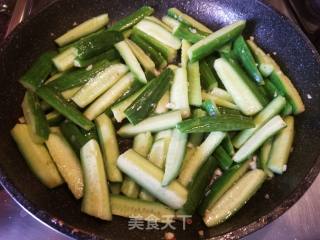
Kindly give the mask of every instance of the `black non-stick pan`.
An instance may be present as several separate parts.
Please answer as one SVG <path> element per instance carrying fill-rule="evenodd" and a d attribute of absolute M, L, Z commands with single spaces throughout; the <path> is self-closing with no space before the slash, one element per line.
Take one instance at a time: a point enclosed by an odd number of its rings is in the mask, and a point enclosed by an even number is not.
<path fill-rule="evenodd" d="M 2 184 L 15 200 L 37 218 L 46 224 L 61 232 L 76 238 L 89 239 L 162 239 L 165 231 L 174 232 L 177 239 L 199 239 L 198 230 L 204 230 L 204 237 L 213 239 L 221 237 L 236 239 L 258 229 L 276 218 L 296 202 L 299 198 L 308 188 L 320 170 L 320 159 L 316 160 L 320 154 L 320 58 L 317 52 L 297 26 L 276 12 L 269 6 L 262 2 L 253 0 L 172 0 L 168 1 L 152 0 L 138 0 L 134 1 L 116 0 L 112 1 L 100 0 L 61 0 L 52 4 L 37 15 L 29 19 L 22 24 L 9 36 L 0 49 L 0 177 Z M 294 147 L 288 165 L 288 169 L 284 174 L 264 183 L 262 189 L 248 202 L 246 206 L 231 219 L 217 227 L 206 229 L 199 217 L 195 216 L 192 222 L 183 231 L 181 223 L 175 223 L 176 230 L 169 229 L 163 230 L 128 230 L 128 220 L 116 216 L 112 222 L 104 222 L 80 213 L 80 201 L 76 201 L 65 186 L 50 190 L 43 186 L 30 171 L 11 138 L 9 132 L 21 115 L 20 106 L 24 90 L 17 81 L 40 53 L 54 47 L 53 39 L 73 26 L 74 21 L 78 23 L 101 13 L 108 12 L 113 22 L 119 19 L 145 4 L 150 5 L 156 9 L 156 15 L 161 16 L 165 14 L 168 7 L 177 7 L 198 19 L 213 29 L 215 29 L 240 19 L 248 20 L 245 36 L 254 35 L 257 42 L 267 51 L 276 53 L 275 58 L 292 79 L 301 94 L 306 106 L 306 112 L 296 117 L 296 133 Z M 265 198 L 266 193 L 270 198 Z"/>

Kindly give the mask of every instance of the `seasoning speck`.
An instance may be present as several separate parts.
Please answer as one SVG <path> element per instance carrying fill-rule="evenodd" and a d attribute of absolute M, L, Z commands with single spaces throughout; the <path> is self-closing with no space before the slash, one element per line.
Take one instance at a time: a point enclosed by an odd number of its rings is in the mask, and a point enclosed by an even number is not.
<path fill-rule="evenodd" d="M 77 22 L 73 22 L 73 26 L 76 26 L 77 24 Z"/>
<path fill-rule="evenodd" d="M 90 71 L 92 68 L 93 67 L 91 63 L 88 67 L 87 65 L 86 71 Z"/>
<path fill-rule="evenodd" d="M 309 94 L 307 94 L 307 98 L 310 99 L 312 99 L 312 96 Z"/>
<path fill-rule="evenodd" d="M 203 230 L 199 230 L 198 232 L 199 236 L 202 236 L 200 237 L 204 236 L 204 231 Z"/>
<path fill-rule="evenodd" d="M 269 194 L 265 194 L 264 198 L 265 196 L 265 199 L 270 199 L 270 198 Z"/>
<path fill-rule="evenodd" d="M 273 55 L 277 55 L 277 52 L 273 52 Z"/>
<path fill-rule="evenodd" d="M 220 168 L 217 168 L 214 173 L 215 176 L 221 176 L 222 174 L 222 170 L 221 172 Z"/>

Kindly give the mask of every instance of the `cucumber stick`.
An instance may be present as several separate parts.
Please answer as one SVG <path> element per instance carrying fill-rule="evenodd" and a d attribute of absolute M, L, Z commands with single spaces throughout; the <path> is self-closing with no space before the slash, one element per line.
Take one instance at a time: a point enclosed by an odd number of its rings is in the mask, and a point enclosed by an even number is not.
<path fill-rule="evenodd" d="M 148 155 L 152 146 L 153 142 L 153 137 L 150 132 L 144 132 L 146 133 L 141 133 L 135 136 L 133 142 L 133 150 L 138 153 L 142 156 L 146 158 Z"/>
<path fill-rule="evenodd" d="M 55 42 L 60 46 L 63 46 L 78 39 L 96 31 L 105 26 L 109 21 L 109 19 L 108 14 L 102 14 L 98 16 L 97 16 L 86 21 L 71 29 L 61 36 L 56 39 L 55 38 Z"/>
<path fill-rule="evenodd" d="M 199 212 L 202 216 L 204 215 L 206 210 L 212 208 L 215 204 L 225 193 L 230 187 L 234 185 L 234 183 L 238 181 L 238 179 L 244 175 L 247 171 L 248 170 L 250 161 L 248 160 L 243 163 L 234 165 L 215 181 L 210 188 L 210 189 L 206 194 L 206 196 L 202 202 L 199 208 Z"/>
<path fill-rule="evenodd" d="M 72 99 L 78 106 L 83 108 L 89 104 L 93 101 L 99 96 L 111 87 L 115 83 L 128 71 L 128 67 L 126 65 L 122 64 L 115 64 L 106 68 L 105 70 L 101 72 L 92 79 L 90 79 L 72 98 Z"/>
<path fill-rule="evenodd" d="M 298 114 L 304 111 L 305 107 L 301 98 L 297 90 L 289 78 L 284 74 L 280 68 L 280 66 L 268 55 L 263 52 L 263 50 L 256 45 L 253 40 L 248 40 L 248 44 L 251 48 L 256 57 L 263 60 L 267 64 L 271 66 L 270 69 L 270 79 L 277 88 L 279 90 L 283 93 L 285 94 L 285 96 L 293 108 L 293 112 L 294 114 Z"/>
<path fill-rule="evenodd" d="M 286 127 L 286 123 L 283 120 L 279 115 L 276 115 L 276 116 L 272 118 L 266 123 L 249 138 L 239 149 L 235 154 L 232 159 L 236 162 L 240 162 L 244 160 L 250 156 L 257 149 L 269 138 L 278 132 L 282 129 Z"/>
<path fill-rule="evenodd" d="M 192 215 L 195 211 L 203 197 L 204 197 L 204 193 L 205 189 L 209 183 L 211 178 L 212 178 L 212 174 L 217 167 L 218 166 L 216 158 L 210 157 L 209 158 L 205 163 L 199 170 L 192 185 L 188 188 L 188 198 L 182 209 L 178 210 L 178 214 L 188 215 L 188 214 Z"/>
<path fill-rule="evenodd" d="M 199 62 L 196 62 L 192 63 L 188 63 L 187 68 L 188 75 L 189 89 L 189 104 L 193 106 L 201 106 L 202 102 L 201 89 L 200 77 Z"/>
<path fill-rule="evenodd" d="M 170 63 L 174 61 L 177 55 L 177 50 L 169 46 L 164 44 L 146 33 L 136 28 L 134 28 L 133 31 L 133 35 L 135 35 L 139 37 L 140 38 L 154 49 L 157 51 Z"/>
<path fill-rule="evenodd" d="M 119 155 L 119 148 L 117 139 L 115 129 L 111 120 L 106 114 L 102 114 L 96 118 L 95 121 L 99 138 L 99 140 L 102 151 L 104 163 L 105 168 L 108 180 L 111 182 L 122 182 L 122 175 L 116 164 L 117 159 Z"/>
<path fill-rule="evenodd" d="M 273 139 L 272 137 L 268 139 L 267 139 L 261 147 L 259 152 L 258 159 L 258 167 L 263 170 L 264 170 L 268 177 L 271 178 L 275 175 L 273 173 L 268 167 L 268 163 L 270 156 L 271 149 L 272 147 Z"/>
<path fill-rule="evenodd" d="M 246 21 L 241 20 L 222 28 L 215 32 L 210 34 L 210 35 L 194 44 L 188 51 L 188 55 L 191 62 L 196 62 L 209 55 L 215 50 L 216 50 L 239 35 L 240 35 L 244 28 L 246 23 Z"/>
<path fill-rule="evenodd" d="M 52 63 L 52 59 L 56 54 L 56 52 L 52 51 L 48 51 L 37 58 L 36 60 L 25 74 L 20 78 L 19 82 L 26 88 L 32 91 L 34 91 L 39 87 L 43 85 L 47 78 L 54 68 L 53 64 Z"/>
<path fill-rule="evenodd" d="M 115 44 L 115 48 L 117 49 L 121 56 L 122 57 L 132 73 L 134 74 L 137 79 L 143 83 L 145 83 L 147 82 L 146 77 L 137 59 L 129 46 L 126 41 L 122 41 L 120 42 Z"/>
<path fill-rule="evenodd" d="M 80 151 L 83 145 L 89 140 L 77 126 L 73 123 L 67 120 L 66 120 L 60 124 L 60 129 L 63 135 L 67 140 L 77 154 L 78 156 L 80 153 Z"/>
<path fill-rule="evenodd" d="M 189 142 L 194 146 L 199 146 L 201 143 L 203 139 L 204 135 L 204 133 L 191 133 L 190 135 Z M 195 109 L 192 116 L 193 118 L 197 118 L 202 117 L 207 115 L 206 112 L 201 109 Z"/>
<path fill-rule="evenodd" d="M 76 154 L 61 133 L 51 133 L 46 143 L 47 148 L 60 173 L 67 184 L 69 189 L 73 194 L 76 199 L 80 199 L 83 195 L 84 183 L 83 179 L 83 175 L 81 167 L 80 162 Z"/>
<path fill-rule="evenodd" d="M 135 43 L 152 59 L 155 64 L 159 69 L 163 69 L 167 64 L 167 62 L 163 55 L 156 49 L 150 44 L 147 42 L 140 36 L 136 34 L 132 34 L 131 36 L 131 40 Z"/>
<path fill-rule="evenodd" d="M 47 86 L 52 88 L 57 91 L 60 92 L 76 87 L 83 86 L 86 82 L 90 81 L 95 78 L 98 74 L 100 74 L 107 68 L 112 64 L 107 60 L 102 60 L 91 66 L 93 67 L 87 69 L 83 68 L 78 69 L 66 72 L 58 77 L 56 80 L 46 83 Z"/>
<path fill-rule="evenodd" d="M 170 92 L 168 89 L 161 98 L 157 104 L 156 109 L 155 107 L 154 113 L 159 114 L 167 112 L 169 109 L 168 110 L 168 105 L 170 101 Z"/>
<path fill-rule="evenodd" d="M 86 130 L 90 130 L 94 125 L 92 122 L 82 115 L 82 113 L 72 105 L 65 100 L 64 101 L 63 97 L 58 94 L 52 89 L 48 87 L 44 86 L 43 86 L 36 91 L 37 95 L 45 101 L 61 114 L 77 125 Z"/>
<path fill-rule="evenodd" d="M 218 146 L 214 153 L 214 157 L 219 160 L 219 165 L 224 171 L 229 169 L 232 164 L 233 164 L 233 160 L 232 159 L 222 146 Z"/>
<path fill-rule="evenodd" d="M 148 156 L 149 161 L 151 162 L 158 167 L 162 169 L 164 168 L 168 150 L 170 142 L 171 137 L 167 137 L 169 138 L 162 138 L 155 141 L 152 146 Z"/>
<path fill-rule="evenodd" d="M 29 131 L 31 137 L 35 143 L 44 143 L 44 141 L 48 139 L 49 133 L 50 132 L 48 123 L 45 116 L 43 111 L 41 108 L 37 95 L 32 92 L 28 91 L 26 91 L 22 104 L 22 108 L 25 120 L 27 124 Z"/>
<path fill-rule="evenodd" d="M 187 190 L 180 184 L 176 181 L 172 181 L 168 186 L 164 187 L 161 184 L 162 179 L 164 174 L 162 170 L 154 165 L 149 161 L 131 149 L 130 149 L 118 157 L 117 166 L 126 174 L 129 176 L 141 186 L 153 195 L 158 199 L 173 209 L 177 209 L 181 208 L 186 201 L 187 197 Z"/>
<path fill-rule="evenodd" d="M 159 25 L 151 21 L 146 20 L 142 20 L 134 27 L 137 29 L 147 34 L 151 37 L 155 39 L 163 44 L 172 48 L 176 50 L 180 49 L 181 45 L 181 41 L 180 40 L 165 29 Z"/>
<path fill-rule="evenodd" d="M 273 72 L 274 68 L 271 57 L 267 57 L 269 56 L 259 47 L 256 44 L 253 40 L 254 39 L 251 39 L 247 40 L 247 43 L 255 57 L 258 63 L 259 69 L 261 73 L 264 77 L 267 77 Z"/>
<path fill-rule="evenodd" d="M 27 124 L 16 124 L 12 130 L 11 129 L 11 134 L 17 145 L 21 153 L 22 154 L 31 170 L 35 175 L 46 187 L 51 188 L 57 187 L 63 183 L 63 180 L 58 171 L 56 166 L 53 161 L 48 151 L 44 145 L 34 143 L 30 135 Z"/>
<path fill-rule="evenodd" d="M 215 97 L 220 98 L 230 102 L 234 102 L 232 97 L 227 91 L 223 89 L 218 87 L 214 87 L 211 92 L 211 94 L 217 96 Z"/>
<path fill-rule="evenodd" d="M 145 17 L 151 15 L 154 11 L 154 9 L 152 7 L 148 6 L 143 6 L 131 14 L 124 18 L 118 21 L 107 30 L 112 31 L 124 31 L 130 28 L 135 25 Z"/>
<path fill-rule="evenodd" d="M 77 49 L 76 49 L 72 47 L 60 53 L 53 58 L 52 59 L 53 62 L 55 67 L 61 72 L 63 72 L 70 69 L 74 66 L 74 62 L 77 57 Z"/>
<path fill-rule="evenodd" d="M 280 174 L 281 174 L 286 170 L 286 166 L 291 150 L 293 142 L 294 136 L 294 119 L 292 116 L 288 116 L 284 118 L 285 124 L 286 122 L 287 127 L 280 131 L 278 135 L 276 135 L 272 144 L 271 152 L 270 153 L 269 160 L 267 164 L 269 169 L 275 173 Z"/>
<path fill-rule="evenodd" d="M 155 64 L 151 58 L 134 42 L 129 39 L 126 39 L 125 41 L 128 45 L 134 54 L 137 59 L 140 63 L 144 69 L 145 71 L 150 72 L 154 74 L 158 73 L 155 67 Z"/>
<path fill-rule="evenodd" d="M 201 40 L 207 36 L 209 34 L 191 27 L 183 23 L 179 23 L 178 26 L 175 27 L 172 32 L 174 36 L 175 36 L 180 39 L 184 39 L 191 43 L 195 43 Z"/>
<path fill-rule="evenodd" d="M 113 86 L 94 101 L 84 112 L 84 116 L 88 118 L 90 120 L 92 120 L 102 113 L 120 98 L 122 94 L 124 94 L 130 87 L 133 83 L 135 79 L 133 73 L 129 72 L 118 80 Z"/>
<path fill-rule="evenodd" d="M 172 28 L 171 27 L 167 25 L 163 22 L 157 18 L 153 16 L 149 16 L 145 17 L 146 20 L 151 21 L 159 25 L 165 29 L 169 32 L 172 32 Z"/>
<path fill-rule="evenodd" d="M 226 133 L 222 132 L 211 132 L 200 146 L 196 148 L 196 150 L 192 156 L 190 160 L 183 168 L 180 173 L 178 180 L 183 186 L 187 186 L 193 182 L 194 178 L 194 177 L 197 172 L 208 158 L 222 141 L 226 135 Z"/>
<path fill-rule="evenodd" d="M 84 196 L 82 202 L 81 211 L 89 215 L 105 220 L 112 220 L 111 208 L 109 198 L 109 194 L 104 167 L 103 160 L 99 145 L 96 140 L 92 139 L 82 147 L 80 152 L 82 168 L 83 168 L 85 189 L 84 190 Z"/>
<path fill-rule="evenodd" d="M 178 176 L 185 154 L 186 147 L 188 136 L 187 134 L 183 133 L 182 133 L 177 129 L 172 130 L 172 134 L 168 150 L 166 159 L 164 176 L 162 180 L 162 186 L 166 186 L 170 183 Z"/>
<path fill-rule="evenodd" d="M 276 115 L 279 114 L 284 107 L 286 103 L 285 97 L 279 96 L 274 99 L 260 112 L 254 117 L 253 121 L 255 125 L 255 127 L 248 129 L 242 131 L 236 135 L 233 139 L 233 144 L 236 148 L 240 148 L 258 129 L 269 120 Z"/>
<path fill-rule="evenodd" d="M 142 189 L 139 194 L 139 198 L 146 201 L 155 201 L 155 199 L 151 194 L 146 191 L 147 190 Z"/>
<path fill-rule="evenodd" d="M 152 116 L 146 119 L 135 125 L 131 124 L 127 124 L 123 126 L 118 130 L 118 134 L 122 137 L 129 137 L 137 135 L 137 134 L 149 131 L 152 132 L 156 132 L 167 129 L 174 128 L 182 119 L 180 111 L 172 111 L 165 113 L 161 114 Z"/>
<path fill-rule="evenodd" d="M 261 110 L 263 107 L 261 103 L 257 97 L 252 91 L 245 81 L 244 76 L 241 76 L 230 62 L 223 58 L 220 58 L 214 61 L 214 67 L 217 73 L 224 85 L 227 90 L 232 97 L 234 101 L 244 114 L 249 115 L 253 115 Z"/>
<path fill-rule="evenodd" d="M 261 170 L 257 169 L 247 173 L 220 198 L 205 214 L 203 218 L 204 222 L 206 226 L 211 227 L 219 224 L 225 221 L 241 208 L 256 192 L 260 188 L 264 181 L 266 177 L 265 173 Z"/>
<path fill-rule="evenodd" d="M 148 83 L 142 93 L 138 97 L 125 111 L 125 113 L 128 119 L 132 124 L 136 124 L 146 118 L 152 110 L 156 107 L 156 103 L 160 100 L 169 87 L 169 84 L 173 77 L 173 71 L 169 69 L 165 69 L 159 76 Z"/>
<path fill-rule="evenodd" d="M 183 118 L 186 118 L 190 116 L 190 110 L 188 96 L 188 85 L 187 72 L 185 68 L 177 68 L 174 72 L 174 77 L 172 85 L 170 91 L 170 102 L 172 105 L 172 109 L 176 110 L 180 110 L 181 114 Z"/>
<path fill-rule="evenodd" d="M 169 8 L 167 13 L 168 15 L 169 16 L 187 25 L 195 28 L 207 33 L 212 33 L 212 31 L 207 27 L 201 23 L 190 16 L 180 11 L 179 9 L 175 8 Z"/>
<path fill-rule="evenodd" d="M 219 96 L 213 95 L 215 94 L 210 94 L 203 91 L 202 92 L 202 99 L 205 100 L 209 99 L 209 100 L 213 101 L 216 105 L 221 106 L 226 108 L 238 110 L 239 108 L 236 104 L 223 98 Z"/>
<path fill-rule="evenodd" d="M 187 68 L 187 64 L 189 59 L 188 60 L 188 56 L 187 52 L 188 50 L 191 46 L 189 42 L 183 39 L 182 38 L 181 51 L 181 62 L 180 60 L 182 68 Z"/>
<path fill-rule="evenodd" d="M 216 131 L 236 131 L 245 129 L 249 129 L 255 126 L 251 118 L 245 117 L 241 115 L 220 115 L 215 117 L 209 116 L 200 117 L 198 118 L 188 119 L 178 123 L 176 127 L 182 132 L 187 133 L 200 133 Z"/>
<path fill-rule="evenodd" d="M 111 110 L 117 122 L 122 122 L 122 120 L 126 118 L 125 111 L 138 97 L 145 89 L 145 87 L 143 87 L 135 93 L 128 97 L 111 107 Z"/>
<path fill-rule="evenodd" d="M 218 83 L 216 77 L 212 71 L 212 67 L 209 66 L 208 62 L 204 59 L 205 60 L 201 60 L 199 64 L 200 76 L 202 86 L 208 91 L 211 91 L 217 87 L 218 87 Z"/>
<path fill-rule="evenodd" d="M 152 219 L 152 221 L 163 222 L 163 223 L 172 222 L 175 215 L 175 213 L 173 210 L 162 204 L 157 202 L 153 202 L 136 199 L 129 198 L 124 196 L 116 195 L 111 195 L 110 199 L 111 203 L 112 214 L 115 215 L 129 218 L 138 217 L 144 220 L 151 220 L 149 216 L 153 216 L 156 219 Z"/>
<path fill-rule="evenodd" d="M 163 16 L 161 20 L 168 26 L 171 28 L 171 33 L 173 30 L 173 29 L 179 25 L 179 21 L 178 21 L 175 19 L 171 17 L 164 15 L 166 16 Z"/>
<path fill-rule="evenodd" d="M 153 138 L 150 132 L 145 132 L 147 133 L 141 133 L 135 136 L 133 143 L 133 150 L 139 154 L 143 157 L 146 158 L 149 152 L 152 145 L 153 139 Z M 121 192 L 125 195 L 132 198 L 137 198 L 139 194 L 140 190 L 140 188 L 135 181 L 130 178 L 127 175 L 123 182 L 121 188 Z"/>
<path fill-rule="evenodd" d="M 264 80 L 257 67 L 257 65 L 251 52 L 246 42 L 243 37 L 243 36 L 239 35 L 234 42 L 233 47 L 235 53 L 237 57 L 240 61 L 251 78 L 259 84 L 264 84 Z"/>

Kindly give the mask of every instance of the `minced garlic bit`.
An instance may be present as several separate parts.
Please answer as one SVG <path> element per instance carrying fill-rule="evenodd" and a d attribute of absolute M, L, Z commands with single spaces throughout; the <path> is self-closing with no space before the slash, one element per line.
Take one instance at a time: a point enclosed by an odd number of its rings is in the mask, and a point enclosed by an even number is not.
<path fill-rule="evenodd" d="M 287 169 L 287 165 L 284 165 L 283 167 L 283 171 L 284 173 Z"/>
<path fill-rule="evenodd" d="M 254 41 L 254 37 L 252 36 L 251 36 L 248 38 L 252 41 Z"/>
<path fill-rule="evenodd" d="M 265 194 L 264 198 L 265 196 L 265 199 L 270 199 L 270 198 L 269 194 Z"/>
<path fill-rule="evenodd" d="M 312 99 L 312 96 L 309 94 L 307 94 L 307 98 L 310 99 Z"/>
<path fill-rule="evenodd" d="M 87 66 L 86 71 L 90 71 L 92 68 L 93 67 L 91 63 L 90 65 Z"/>
<path fill-rule="evenodd" d="M 222 172 L 220 168 L 217 168 L 214 173 L 215 176 L 221 176 L 222 174 Z"/>

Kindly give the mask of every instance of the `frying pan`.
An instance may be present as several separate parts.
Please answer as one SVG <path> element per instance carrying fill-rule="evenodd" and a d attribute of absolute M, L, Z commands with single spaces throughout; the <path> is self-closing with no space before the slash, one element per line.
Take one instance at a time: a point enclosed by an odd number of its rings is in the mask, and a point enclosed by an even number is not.
<path fill-rule="evenodd" d="M 308 188 L 320 170 L 319 148 L 320 136 L 320 57 L 312 45 L 298 27 L 263 2 L 252 0 L 208 0 L 196 1 L 182 0 L 160 1 L 156 0 L 116 1 L 92 0 L 66 0 L 55 2 L 35 16 L 28 19 L 15 30 L 6 40 L 0 48 L 0 121 L 0 156 L 0 179 L 3 186 L 18 203 L 38 219 L 49 226 L 63 233 L 76 238 L 85 239 L 162 239 L 165 231 L 174 232 L 177 239 L 199 239 L 198 230 L 204 230 L 204 238 L 213 239 L 236 239 L 258 229 L 275 219 L 296 202 Z M 233 218 L 214 228 L 206 229 L 199 217 L 195 216 L 190 224 L 183 231 L 182 224 L 178 222 L 174 226 L 176 230 L 169 229 L 163 230 L 128 230 L 128 219 L 117 217 L 111 222 L 104 222 L 80 213 L 81 202 L 75 200 L 65 186 L 50 191 L 40 183 L 30 171 L 10 136 L 9 131 L 14 125 L 21 114 L 20 106 L 24 91 L 17 81 L 41 52 L 54 48 L 53 39 L 72 27 L 74 22 L 80 22 L 94 16 L 105 12 L 109 13 L 112 20 L 117 20 L 132 12 L 144 4 L 154 7 L 158 16 L 164 15 L 169 7 L 175 6 L 195 17 L 213 29 L 215 29 L 240 19 L 248 19 L 248 25 L 244 34 L 247 36 L 254 35 L 257 42 L 268 52 L 276 52 L 275 58 L 292 79 L 294 83 L 299 90 L 306 105 L 306 112 L 296 117 L 296 133 L 294 147 L 288 165 L 288 169 L 283 175 L 266 182 L 256 195 Z M 267 193 L 271 199 L 264 198 Z"/>

